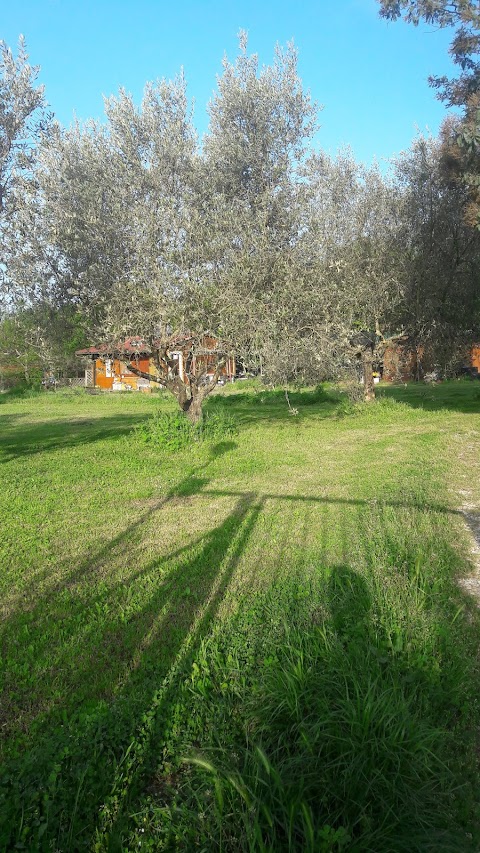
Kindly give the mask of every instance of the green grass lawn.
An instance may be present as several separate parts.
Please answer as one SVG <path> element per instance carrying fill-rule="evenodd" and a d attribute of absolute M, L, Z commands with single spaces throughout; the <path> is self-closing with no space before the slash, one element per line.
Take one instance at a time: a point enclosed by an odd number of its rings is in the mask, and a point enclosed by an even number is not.
<path fill-rule="evenodd" d="M 210 398 L 207 409 L 236 424 L 236 432 L 173 452 L 143 441 L 140 426 L 159 410 L 173 412 L 175 404 L 162 395 L 93 395 L 63 392 L 0 397 L 0 850 L 202 850 L 206 851 L 479 850 L 480 612 L 455 581 L 468 571 L 469 542 L 460 507 L 480 507 L 480 383 L 458 382 L 434 386 L 384 387 L 372 406 L 353 406 L 327 388 L 289 394 L 298 416 L 290 415 L 283 393 L 248 384 L 229 387 Z"/>

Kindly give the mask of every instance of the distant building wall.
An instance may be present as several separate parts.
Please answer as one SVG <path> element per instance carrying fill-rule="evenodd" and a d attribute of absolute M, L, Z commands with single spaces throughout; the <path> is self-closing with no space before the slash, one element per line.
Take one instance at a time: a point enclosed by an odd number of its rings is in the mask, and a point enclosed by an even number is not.
<path fill-rule="evenodd" d="M 384 353 L 382 379 L 389 381 L 396 381 L 405 382 L 421 378 L 425 369 L 424 360 L 425 353 L 423 347 L 413 347 L 410 341 L 404 341 L 389 345 Z"/>
<path fill-rule="evenodd" d="M 149 390 L 151 383 L 147 380 L 137 377 L 134 373 L 130 371 L 127 363 L 117 358 L 105 359 L 99 358 L 95 360 L 94 381 L 95 386 L 105 390 L 118 390 L 129 388 L 133 390 Z M 139 370 L 143 372 L 150 373 L 150 360 L 147 358 L 139 358 L 135 363 Z"/>
<path fill-rule="evenodd" d="M 480 344 L 476 344 L 472 347 L 471 354 L 471 366 L 477 368 L 480 373 Z"/>
<path fill-rule="evenodd" d="M 410 341 L 406 340 L 390 345 L 385 351 L 383 359 L 383 371 L 382 376 L 383 380 L 406 382 L 421 379 L 435 367 L 431 354 L 428 354 L 423 346 L 415 347 Z M 474 344 L 471 348 L 466 350 L 463 365 L 470 367 L 475 367 L 480 371 L 480 344 Z"/>

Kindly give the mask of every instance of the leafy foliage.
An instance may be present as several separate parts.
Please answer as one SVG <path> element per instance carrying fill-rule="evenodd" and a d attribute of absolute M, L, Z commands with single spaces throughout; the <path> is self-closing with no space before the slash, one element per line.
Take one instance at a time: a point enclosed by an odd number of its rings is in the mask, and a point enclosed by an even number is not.
<path fill-rule="evenodd" d="M 430 84 L 438 90 L 439 98 L 451 106 L 461 107 L 462 113 L 461 118 L 448 120 L 443 128 L 444 156 L 446 168 L 452 178 L 460 179 L 469 190 L 469 202 L 465 207 L 466 220 L 480 228 L 480 187 L 479 183 L 480 163 L 480 14 L 476 0 L 462 0 L 458 2 L 423 0 L 379 0 L 382 17 L 395 20 L 403 15 L 406 21 L 416 26 L 422 21 L 453 30 L 453 36 L 449 51 L 453 61 L 461 70 L 456 78 L 430 76 Z"/>
<path fill-rule="evenodd" d="M 0 229 L 1 233 L 0 246 L 0 280 L 3 284 L 1 296 L 3 300 L 6 295 L 6 286 L 9 282 L 9 277 L 5 275 L 5 266 L 15 243 L 16 213 L 16 197 L 23 190 L 25 177 L 30 174 L 35 162 L 35 139 L 48 130 L 49 118 L 45 113 L 44 86 L 37 86 L 38 68 L 29 65 L 24 38 L 20 37 L 16 57 L 4 41 L 0 41 Z"/>
<path fill-rule="evenodd" d="M 11 218 L 5 231 L 5 274 L 16 297 L 15 314 L 32 311 L 37 321 L 31 343 L 44 365 L 69 360 L 68 343 L 82 339 L 112 347 L 131 335 L 140 335 L 152 350 L 181 409 L 198 419 L 210 386 L 194 379 L 195 353 L 210 334 L 219 344 L 209 356 L 215 381 L 226 359 L 234 354 L 246 369 L 276 384 L 316 382 L 356 373 L 356 355 L 351 340 L 360 333 L 371 339 L 403 332 L 411 336 L 413 347 L 430 347 L 443 370 L 451 371 L 465 342 L 478 336 L 478 243 L 461 218 L 469 197 L 464 185 L 445 172 L 446 150 L 427 140 L 418 140 L 399 165 L 394 179 L 356 163 L 348 150 L 333 157 L 309 151 L 318 112 L 298 74 L 295 46 L 276 49 L 272 64 L 261 69 L 256 55 L 248 54 L 246 35 L 241 33 L 239 54 L 233 62 L 226 59 L 210 109 L 210 128 L 199 149 L 183 76 L 147 85 L 139 107 L 124 90 L 105 100 L 106 123 L 90 122 L 65 129 L 53 121 L 33 132 L 30 162 L 9 185 Z M 22 84 L 41 109 L 43 103 L 23 53 L 16 65 L 7 50 L 2 84 L 21 125 L 23 114 L 14 97 Z M 184 362 L 192 368 L 185 377 L 168 353 L 168 344 L 188 339 L 195 342 Z"/>

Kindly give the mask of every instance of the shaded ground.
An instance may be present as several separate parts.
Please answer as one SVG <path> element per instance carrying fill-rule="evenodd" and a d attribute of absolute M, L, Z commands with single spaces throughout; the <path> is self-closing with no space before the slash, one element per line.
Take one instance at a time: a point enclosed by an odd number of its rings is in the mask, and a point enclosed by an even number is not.
<path fill-rule="evenodd" d="M 377 394 L 380 398 L 396 400 L 415 408 L 421 408 L 428 411 L 448 410 L 474 414 L 480 412 L 480 380 L 459 380 L 445 383 L 412 383 L 397 385 L 392 385 L 385 383 L 377 390 Z"/>
<path fill-rule="evenodd" d="M 136 442 L 132 427 L 163 401 L 108 397 L 2 404 L 0 560 L 4 569 L 0 582 L 3 621 L 0 636 L 3 675 L 0 690 L 3 767 L 0 778 L 0 845 L 23 844 L 25 849 L 89 850 L 96 837 L 126 843 L 130 818 L 155 777 L 164 791 L 178 727 L 197 741 L 202 712 L 191 691 L 209 697 L 212 663 L 201 656 L 214 633 L 230 649 L 236 635 L 231 620 L 248 619 L 235 651 L 253 673 L 266 630 L 264 611 L 259 626 L 244 615 L 275 586 L 305 588 L 305 613 L 332 613 L 334 636 L 350 631 L 366 646 L 379 638 L 380 658 L 370 671 L 401 679 L 395 709 L 410 683 L 433 706 L 442 680 L 448 685 L 457 652 L 470 661 L 473 624 L 461 622 L 462 595 L 455 599 L 454 574 L 466 568 L 454 546 L 462 531 L 458 500 L 447 487 L 464 488 L 471 461 L 459 459 L 459 447 L 478 449 L 478 417 L 471 388 L 462 385 L 453 405 L 444 405 L 437 388 L 435 411 L 404 399 L 405 407 L 387 402 L 367 411 L 350 409 L 322 392 L 297 392 L 298 417 L 291 417 L 282 394 L 244 392 L 211 402 L 237 414 L 240 431 L 236 439 L 195 447 L 172 456 Z M 442 707 L 443 722 L 463 719 L 462 703 L 452 688 L 448 706 Z M 219 714 L 223 697 L 234 700 L 220 680 L 209 709 Z M 360 614 L 351 601 L 356 589 L 367 603 Z M 284 597 L 280 617 L 270 608 L 270 620 L 289 616 Z M 344 664 L 351 666 L 355 654 L 350 650 Z M 205 730 L 214 723 L 212 717 L 201 722 Z M 451 624 L 458 633 L 450 645 Z M 459 737 L 457 750 L 467 749 Z"/>

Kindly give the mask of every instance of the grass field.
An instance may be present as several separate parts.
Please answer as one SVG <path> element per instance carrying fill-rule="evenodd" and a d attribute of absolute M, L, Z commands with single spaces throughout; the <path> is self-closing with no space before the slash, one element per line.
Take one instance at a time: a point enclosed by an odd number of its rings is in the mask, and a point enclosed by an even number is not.
<path fill-rule="evenodd" d="M 82 851 L 87 850 L 351 851 L 478 850 L 480 843 L 480 731 L 479 668 L 480 610 L 457 584 L 457 577 L 468 573 L 471 543 L 460 507 L 480 508 L 480 383 L 458 382 L 434 386 L 386 387 L 372 406 L 353 406 L 326 388 L 290 394 L 298 415 L 290 416 L 283 393 L 246 385 L 227 388 L 209 400 L 208 409 L 236 429 L 176 451 L 143 441 L 141 426 L 157 411 L 173 412 L 173 402 L 160 395 L 91 395 L 69 392 L 0 396 L 0 613 L 0 850 Z"/>

